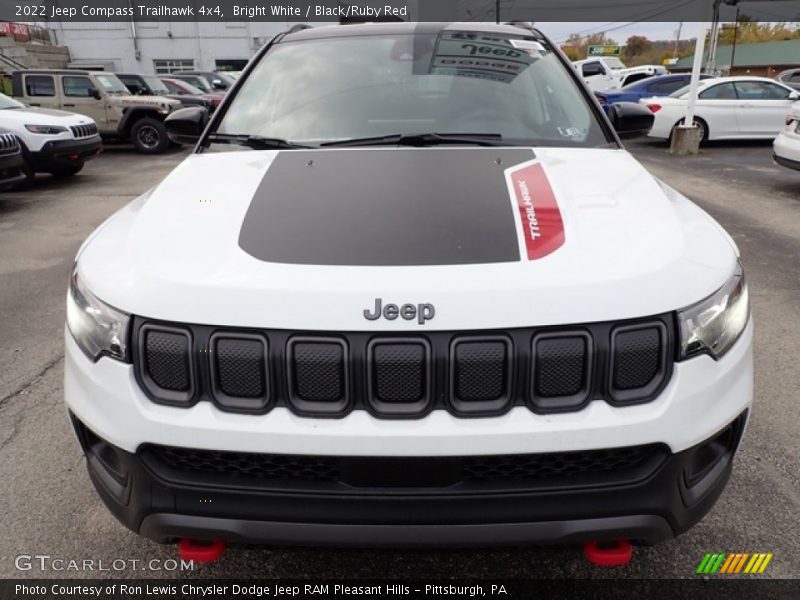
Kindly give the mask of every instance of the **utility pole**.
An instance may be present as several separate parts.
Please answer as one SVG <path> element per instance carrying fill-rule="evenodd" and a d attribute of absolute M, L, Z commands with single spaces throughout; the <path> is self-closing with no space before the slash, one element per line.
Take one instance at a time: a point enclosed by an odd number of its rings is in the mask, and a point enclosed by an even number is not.
<path fill-rule="evenodd" d="M 730 69 L 729 75 L 732 75 L 734 67 L 735 61 L 736 46 L 737 42 L 738 26 L 740 11 L 740 7 L 737 5 L 734 28 L 734 34 L 733 38 L 731 58 Z"/>
<path fill-rule="evenodd" d="M 678 55 L 680 41 L 683 24 L 683 22 L 679 22 L 679 26 L 677 31 L 674 49 L 673 54 L 673 60 L 676 60 Z"/>
<path fill-rule="evenodd" d="M 713 5 L 713 10 L 712 25 L 709 44 L 709 50 L 705 70 L 709 73 L 713 74 L 716 68 L 716 55 L 719 32 L 719 27 L 720 7 L 722 0 L 714 0 Z"/>

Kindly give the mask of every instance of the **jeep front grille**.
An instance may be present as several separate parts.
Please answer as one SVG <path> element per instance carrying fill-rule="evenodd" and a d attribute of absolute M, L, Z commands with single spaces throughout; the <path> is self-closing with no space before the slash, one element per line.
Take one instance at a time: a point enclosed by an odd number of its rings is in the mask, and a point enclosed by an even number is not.
<path fill-rule="evenodd" d="M 622 323 L 595 323 L 582 326 L 481 332 L 428 332 L 415 334 L 311 333 L 280 330 L 246 330 L 206 326 L 160 323 L 136 317 L 133 338 L 135 375 L 144 391 L 153 402 L 189 407 L 200 401 L 212 401 L 220 410 L 262 414 L 279 405 L 300 415 L 318 417 L 341 417 L 359 408 L 381 418 L 419 418 L 438 408 L 462 417 L 501 415 L 515 406 L 525 406 L 538 413 L 578 411 L 595 399 L 619 406 L 653 400 L 668 382 L 673 366 L 672 317 L 667 315 Z"/>
<path fill-rule="evenodd" d="M 70 130 L 72 131 L 74 137 L 78 139 L 86 138 L 94 136 L 98 134 L 98 129 L 96 124 L 88 124 L 84 125 L 80 125 L 70 126 Z"/>
<path fill-rule="evenodd" d="M 15 135 L 10 133 L 0 133 L 0 155 L 14 154 L 20 151 L 20 147 L 19 142 Z"/>

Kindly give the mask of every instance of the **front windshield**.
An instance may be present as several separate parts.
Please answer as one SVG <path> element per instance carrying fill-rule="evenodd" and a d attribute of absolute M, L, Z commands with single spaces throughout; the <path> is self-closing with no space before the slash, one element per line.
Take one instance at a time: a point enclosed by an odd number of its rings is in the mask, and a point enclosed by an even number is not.
<path fill-rule="evenodd" d="M 211 86 L 207 83 L 205 79 L 195 76 L 187 76 L 179 78 L 186 82 L 202 90 L 203 93 L 212 91 Z"/>
<path fill-rule="evenodd" d="M 5 95 L 0 94 L 0 109 L 16 109 L 25 108 L 25 105 Z"/>
<path fill-rule="evenodd" d="M 107 73 L 95 74 L 94 78 L 107 93 L 114 94 L 121 94 L 128 95 L 130 92 L 120 79 L 115 75 Z"/>
<path fill-rule="evenodd" d="M 155 76 L 149 76 L 147 75 L 142 77 L 152 92 L 157 95 L 160 94 L 168 94 L 169 92 L 168 88 Z"/>
<path fill-rule="evenodd" d="M 621 60 L 617 58 L 606 58 L 605 63 L 613 70 L 623 69 L 626 68 L 625 64 L 621 62 Z"/>
<path fill-rule="evenodd" d="M 199 88 L 185 81 L 179 80 L 180 85 L 180 89 L 185 93 L 192 95 L 203 95 L 205 92 Z"/>
<path fill-rule="evenodd" d="M 439 34 L 417 33 L 334 38 L 280 43 L 270 50 L 245 81 L 216 131 L 223 134 L 261 136 L 311 144 L 399 134 L 442 133 L 496 134 L 508 145 L 597 146 L 611 142 L 565 67 L 549 46 L 533 38 L 469 32 L 445 31 Z"/>

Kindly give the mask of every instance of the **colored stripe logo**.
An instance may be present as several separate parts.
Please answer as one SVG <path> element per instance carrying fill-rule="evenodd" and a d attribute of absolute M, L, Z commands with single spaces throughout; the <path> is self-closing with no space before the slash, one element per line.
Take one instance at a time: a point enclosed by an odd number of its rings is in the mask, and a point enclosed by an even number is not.
<path fill-rule="evenodd" d="M 565 231 L 560 211 L 553 191 L 544 169 L 540 162 L 522 164 L 506 172 L 509 179 L 521 223 L 523 244 L 528 260 L 540 259 L 550 254 L 562 246 L 565 241 Z"/>
<path fill-rule="evenodd" d="M 696 574 L 760 574 L 764 572 L 775 554 L 772 553 L 706 553 L 696 570 Z"/>

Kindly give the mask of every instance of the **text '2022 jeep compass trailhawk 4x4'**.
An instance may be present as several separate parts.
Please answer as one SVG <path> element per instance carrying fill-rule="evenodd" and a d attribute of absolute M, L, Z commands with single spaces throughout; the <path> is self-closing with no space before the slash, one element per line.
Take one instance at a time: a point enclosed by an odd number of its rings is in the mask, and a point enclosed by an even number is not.
<path fill-rule="evenodd" d="M 113 514 L 132 530 L 158 541 L 189 539 L 274 543 L 383 544 L 497 544 L 627 539 L 651 544 L 685 532 L 713 506 L 728 478 L 752 400 L 752 329 L 745 278 L 733 240 L 700 208 L 647 172 L 628 152 L 564 55 L 538 31 L 513 25 L 404 23 L 296 29 L 278 36 L 259 53 L 209 122 L 204 108 L 188 107 L 166 119 L 170 134 L 197 149 L 160 184 L 107 220 L 79 250 L 68 295 L 65 398 L 96 489 Z M 621 104 L 611 114 L 620 137 L 644 133 L 653 121 L 639 106 Z"/>
<path fill-rule="evenodd" d="M 95 121 L 103 140 L 130 141 L 138 151 L 148 154 L 164 153 L 170 143 L 164 127 L 164 118 L 182 105 L 178 100 L 157 96 L 132 95 L 115 74 L 103 72 L 72 70 L 25 70 L 12 73 L 13 96 L 30 106 L 70 111 L 89 116 Z"/>

